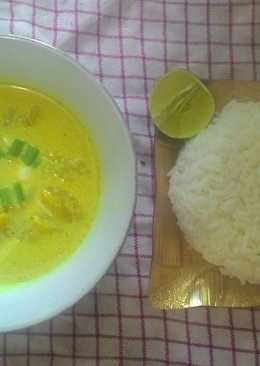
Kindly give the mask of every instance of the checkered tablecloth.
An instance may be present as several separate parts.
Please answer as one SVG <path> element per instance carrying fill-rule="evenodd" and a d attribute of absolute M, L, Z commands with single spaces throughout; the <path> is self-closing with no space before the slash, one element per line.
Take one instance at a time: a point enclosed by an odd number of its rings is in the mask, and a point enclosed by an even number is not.
<path fill-rule="evenodd" d="M 71 309 L 52 320 L 30 328 L 0 336 L 0 366 L 117 366 L 155 366 L 159 365 L 192 366 L 244 366 L 259 365 L 260 312 L 252 309 L 240 310 L 200 309 L 171 312 L 163 312 L 152 309 L 148 302 L 147 291 L 152 250 L 153 178 L 153 129 L 148 118 L 147 96 L 155 80 L 173 67 L 186 67 L 205 79 L 235 78 L 240 79 L 260 79 L 260 0 L 254 0 L 60 0 L 0 0 L 0 33 L 13 33 L 39 39 L 62 49 L 88 68 L 104 85 L 116 100 L 124 114 L 127 123 L 133 135 L 138 164 L 138 200 L 132 227 L 120 254 L 108 272 L 93 291 Z"/>

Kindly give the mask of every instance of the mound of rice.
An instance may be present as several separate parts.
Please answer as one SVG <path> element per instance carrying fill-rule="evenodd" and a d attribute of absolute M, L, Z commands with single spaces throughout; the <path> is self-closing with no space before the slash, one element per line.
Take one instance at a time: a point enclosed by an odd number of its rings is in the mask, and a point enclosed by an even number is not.
<path fill-rule="evenodd" d="M 260 103 L 231 101 L 209 126 L 208 128 L 187 143 L 181 151 L 174 167 L 169 173 L 170 178 L 169 195 L 180 227 L 183 232 L 188 243 L 195 249 L 201 253 L 206 260 L 220 267 L 222 273 L 239 278 L 241 282 L 260 283 Z"/>

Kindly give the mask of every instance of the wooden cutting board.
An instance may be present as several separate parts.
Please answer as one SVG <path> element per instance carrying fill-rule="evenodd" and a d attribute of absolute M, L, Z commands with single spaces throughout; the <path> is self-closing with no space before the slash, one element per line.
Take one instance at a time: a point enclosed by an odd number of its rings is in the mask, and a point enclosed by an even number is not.
<path fill-rule="evenodd" d="M 190 249 L 176 223 L 176 218 L 173 212 L 168 196 L 168 179 L 167 174 L 175 163 L 178 153 L 184 142 L 167 138 L 156 130 L 155 143 L 155 168 L 156 190 L 153 235 L 153 258 L 151 270 L 150 293 L 150 300 L 153 306 L 162 309 L 173 309 L 198 306 L 215 306 L 244 307 L 260 305 L 260 285 L 241 285 L 239 281 L 228 277 L 221 274 L 216 266 L 209 264 L 194 250 Z M 215 99 L 216 111 L 219 112 L 231 99 L 260 101 L 260 82 L 250 81 L 240 81 L 223 80 L 213 82 L 208 85 Z"/>

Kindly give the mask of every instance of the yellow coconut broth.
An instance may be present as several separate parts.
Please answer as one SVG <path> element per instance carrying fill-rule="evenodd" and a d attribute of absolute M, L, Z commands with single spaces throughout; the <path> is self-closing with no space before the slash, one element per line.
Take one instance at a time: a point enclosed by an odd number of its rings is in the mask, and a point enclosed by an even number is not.
<path fill-rule="evenodd" d="M 49 271 L 59 265 L 77 249 L 90 228 L 95 218 L 100 192 L 100 172 L 96 149 L 86 127 L 68 110 L 51 98 L 33 90 L 11 85 L 0 85 L 0 286 L 12 285 L 33 279 Z"/>

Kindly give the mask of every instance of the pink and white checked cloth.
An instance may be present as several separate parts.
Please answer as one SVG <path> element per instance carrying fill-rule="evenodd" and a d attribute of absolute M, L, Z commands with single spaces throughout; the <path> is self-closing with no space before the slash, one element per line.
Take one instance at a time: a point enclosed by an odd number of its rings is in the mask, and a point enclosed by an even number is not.
<path fill-rule="evenodd" d="M 148 303 L 147 294 L 152 247 L 153 183 L 153 131 L 148 118 L 147 96 L 155 80 L 172 67 L 186 67 L 205 79 L 235 78 L 242 79 L 260 79 L 260 0 L 254 0 L 55 0 L 0 0 L 0 32 L 17 34 L 39 39 L 64 50 L 88 68 L 105 86 L 114 97 L 124 114 L 127 123 L 133 135 L 138 162 L 138 200 L 132 227 L 120 254 L 111 268 L 94 290 L 71 309 L 51 321 L 17 332 L 0 335 L 0 366 L 115 366 L 164 365 L 187 366 L 248 366 L 260 364 L 259 350 L 260 334 L 260 312 L 252 309 L 240 310 L 199 309 L 166 313 L 152 309 Z"/>

